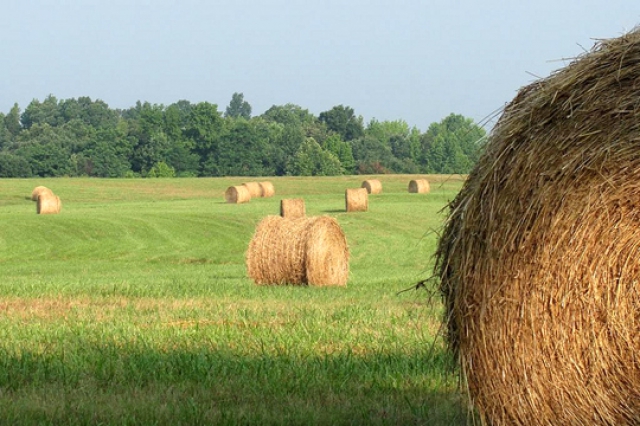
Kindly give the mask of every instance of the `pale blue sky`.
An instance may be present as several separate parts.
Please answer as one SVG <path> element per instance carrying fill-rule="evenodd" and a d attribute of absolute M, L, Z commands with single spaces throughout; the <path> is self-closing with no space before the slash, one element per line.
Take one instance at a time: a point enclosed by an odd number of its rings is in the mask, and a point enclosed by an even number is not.
<path fill-rule="evenodd" d="M 18 101 L 22 111 L 33 98 L 41 100 L 51 93 L 59 99 L 87 96 L 107 102 L 111 108 L 129 108 L 138 100 L 167 105 L 182 99 L 215 103 L 223 112 L 235 92 L 242 92 L 257 116 L 273 105 L 297 104 L 317 115 L 339 104 L 351 106 L 365 121 L 402 119 L 422 130 L 452 112 L 465 115 L 479 122 L 511 100 L 521 87 L 565 65 L 569 59 L 592 47 L 595 39 L 617 37 L 640 23 L 640 2 L 577 0 L 498 1 L 342 0 L 280 0 L 246 1 L 163 0 L 149 1 L 12 0 L 3 5 L 0 21 L 0 111 L 5 113 Z"/>

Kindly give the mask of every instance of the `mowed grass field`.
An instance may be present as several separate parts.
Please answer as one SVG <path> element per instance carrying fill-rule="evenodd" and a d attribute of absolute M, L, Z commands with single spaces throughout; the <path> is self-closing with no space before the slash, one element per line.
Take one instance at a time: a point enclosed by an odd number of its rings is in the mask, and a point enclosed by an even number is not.
<path fill-rule="evenodd" d="M 457 376 L 439 333 L 442 310 L 439 298 L 422 290 L 397 293 L 430 276 L 438 231 L 444 218 L 443 207 L 455 196 L 464 181 L 461 176 L 380 176 L 176 179 L 0 179 L 0 424 L 203 425 L 216 424 L 281 425 L 441 425 L 464 424 L 468 413 L 457 390 Z M 349 283 L 346 287 L 257 286 L 247 277 L 244 255 L 258 222 L 267 215 L 279 213 L 280 198 L 305 198 L 307 214 L 335 216 L 346 235 L 351 254 Z M 224 192 L 229 186 L 257 180 L 271 180 L 277 195 L 239 205 L 224 203 Z M 370 196 L 368 212 L 345 213 L 344 189 L 358 187 L 368 177 L 381 179 L 384 193 Z M 60 215 L 37 215 L 35 203 L 29 200 L 32 189 L 40 184 L 51 188 L 63 201 Z M 408 194 L 408 181 L 420 177 L 431 181 L 431 194 Z"/>

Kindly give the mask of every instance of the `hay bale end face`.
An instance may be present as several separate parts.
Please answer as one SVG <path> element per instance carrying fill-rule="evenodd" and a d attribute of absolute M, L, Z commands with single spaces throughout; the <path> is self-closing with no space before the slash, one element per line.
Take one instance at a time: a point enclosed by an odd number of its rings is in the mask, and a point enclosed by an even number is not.
<path fill-rule="evenodd" d="M 245 186 L 230 186 L 225 192 L 225 198 L 227 203 L 239 204 L 249 202 L 251 199 L 251 195 L 248 188 Z"/>
<path fill-rule="evenodd" d="M 417 193 L 422 194 L 429 193 L 430 191 L 430 186 L 429 182 L 425 179 L 418 179 L 416 180 L 411 180 L 409 183 L 408 188 L 408 192 L 411 193 Z"/>
<path fill-rule="evenodd" d="M 277 216 L 268 216 L 258 224 L 246 254 L 246 262 L 248 274 L 257 284 L 266 285 L 284 284 L 324 286 L 345 286 L 348 279 L 348 271 L 349 253 L 345 236 L 336 219 L 326 216 L 321 216 L 290 219 Z"/>
<path fill-rule="evenodd" d="M 264 182 L 259 182 L 260 188 L 261 186 L 261 191 L 262 197 L 266 198 L 271 197 L 275 194 L 275 190 L 274 186 L 271 182 L 267 181 L 262 181 Z"/>
<path fill-rule="evenodd" d="M 45 193 L 52 194 L 54 193 L 48 188 L 44 186 L 38 186 L 33 189 L 31 196 L 31 200 L 33 201 L 37 201 L 39 196 L 40 195 Z"/>
<path fill-rule="evenodd" d="M 366 212 L 368 209 L 368 191 L 364 188 L 356 188 L 354 189 L 346 189 L 345 194 L 346 212 Z"/>
<path fill-rule="evenodd" d="M 252 198 L 259 198 L 263 196 L 262 190 L 262 186 L 257 182 L 249 182 L 247 183 L 243 183 L 242 186 L 246 187 L 248 190 Z"/>
<path fill-rule="evenodd" d="M 441 280 L 440 288 L 445 303 L 449 345 L 459 362 L 466 389 L 484 424 L 499 425 L 548 425 L 553 424 L 640 425 L 640 181 L 640 110 L 638 106 L 638 83 L 640 79 L 640 30 L 636 30 L 619 38 L 599 42 L 594 49 L 548 77 L 521 89 L 504 111 L 488 139 L 484 151 L 459 194 L 450 205 L 450 212 L 437 248 L 435 273 Z"/>
<path fill-rule="evenodd" d="M 61 202 L 59 197 L 50 192 L 43 192 L 38 196 L 37 203 L 37 214 L 56 214 L 60 213 L 61 209 Z"/>
<path fill-rule="evenodd" d="M 306 211 L 304 199 L 282 199 L 280 205 L 280 216 L 286 218 L 293 219 L 301 217 L 305 217 Z"/>
<path fill-rule="evenodd" d="M 362 188 L 364 188 L 367 190 L 368 194 L 380 194 L 382 191 L 382 185 L 380 181 L 381 180 L 374 179 L 370 179 L 372 180 L 367 180 L 363 181 L 362 186 Z"/>

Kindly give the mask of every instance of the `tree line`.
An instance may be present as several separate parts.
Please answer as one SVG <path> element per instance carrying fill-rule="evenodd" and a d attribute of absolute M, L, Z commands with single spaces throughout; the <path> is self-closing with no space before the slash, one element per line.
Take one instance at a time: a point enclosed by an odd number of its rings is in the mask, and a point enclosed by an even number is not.
<path fill-rule="evenodd" d="M 300 106 L 292 104 L 273 106 L 258 116 L 251 116 L 252 108 L 241 93 L 234 93 L 225 111 L 219 111 L 217 105 L 207 102 L 193 103 L 181 100 L 168 106 L 139 101 L 129 109 L 112 109 L 105 102 L 85 97 L 59 100 L 51 94 L 42 101 L 34 100 L 22 111 L 16 103 L 7 114 L 0 113 L 0 177 L 46 177 L 69 176 L 121 177 L 228 176 L 321 175 L 401 173 L 467 173 L 476 161 L 486 132 L 471 119 L 452 113 L 423 132 L 401 120 L 391 121 L 372 120 L 367 123 L 348 106 L 338 105 L 316 116 Z"/>

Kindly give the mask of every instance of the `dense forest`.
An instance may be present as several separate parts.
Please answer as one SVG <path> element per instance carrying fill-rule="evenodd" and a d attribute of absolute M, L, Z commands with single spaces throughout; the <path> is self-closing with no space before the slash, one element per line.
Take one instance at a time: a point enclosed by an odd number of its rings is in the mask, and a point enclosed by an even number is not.
<path fill-rule="evenodd" d="M 0 177 L 63 176 L 129 177 L 318 175 L 400 173 L 467 173 L 475 162 L 485 136 L 485 131 L 471 120 L 460 115 L 452 114 L 422 132 L 403 121 L 378 121 L 374 119 L 367 123 L 348 106 L 339 105 L 316 116 L 299 106 L 292 104 L 273 106 L 258 116 L 251 116 L 252 108 L 241 93 L 234 93 L 224 112 L 218 110 L 218 106 L 207 102 L 193 103 L 182 100 L 167 106 L 138 101 L 135 106 L 124 110 L 110 108 L 105 102 L 87 97 L 59 100 L 52 94 L 42 101 L 34 100 L 22 111 L 17 103 L 7 114 L 0 113 Z"/>

